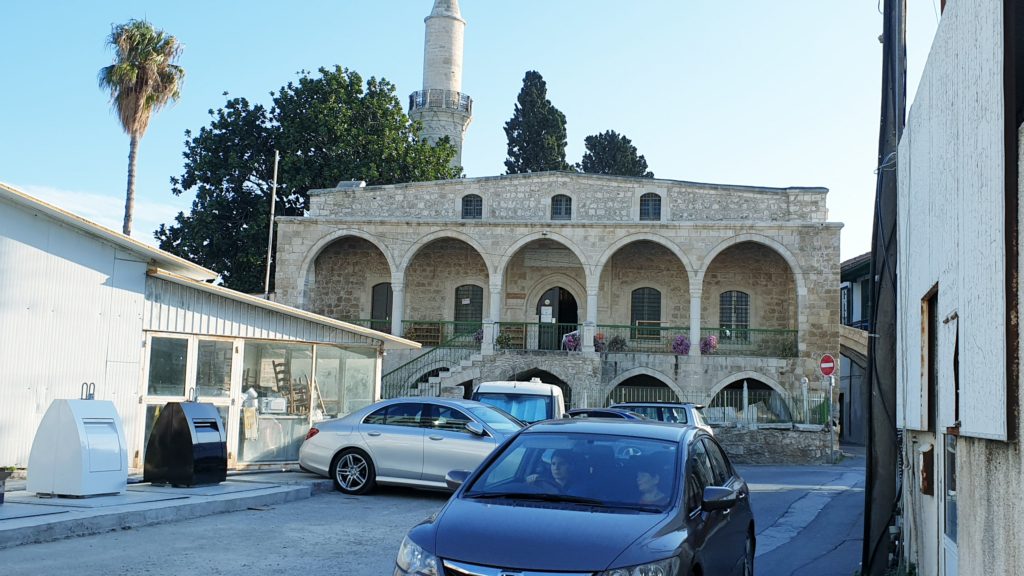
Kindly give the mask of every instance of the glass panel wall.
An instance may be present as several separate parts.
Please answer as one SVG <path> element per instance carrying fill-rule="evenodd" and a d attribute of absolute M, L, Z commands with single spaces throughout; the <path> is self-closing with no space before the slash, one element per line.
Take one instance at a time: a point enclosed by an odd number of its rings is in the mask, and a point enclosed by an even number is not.
<path fill-rule="evenodd" d="M 244 347 L 242 388 L 245 399 L 240 415 L 238 461 L 243 462 L 293 461 L 298 459 L 298 451 L 309 425 L 310 393 L 310 379 L 312 372 L 313 345 L 276 342 L 246 342 Z"/>
<path fill-rule="evenodd" d="M 338 417 L 355 411 L 373 402 L 376 364 L 376 351 L 372 349 L 343 349 L 321 345 L 317 347 L 315 388 L 314 392 L 313 421 Z"/>
<path fill-rule="evenodd" d="M 199 340 L 198 345 L 197 376 L 196 383 L 198 396 L 228 397 L 230 393 L 231 382 L 233 343 L 229 341 Z"/>
<path fill-rule="evenodd" d="M 185 392 L 188 343 L 187 338 L 152 337 L 150 347 L 149 375 L 147 390 L 148 395 L 163 396 L 182 396 Z"/>

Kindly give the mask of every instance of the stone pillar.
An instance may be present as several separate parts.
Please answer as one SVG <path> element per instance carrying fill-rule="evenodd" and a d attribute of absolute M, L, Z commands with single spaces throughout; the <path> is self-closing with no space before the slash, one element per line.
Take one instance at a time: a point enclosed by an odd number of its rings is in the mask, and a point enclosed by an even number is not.
<path fill-rule="evenodd" d="M 494 355 L 494 339 L 495 335 L 494 322 L 488 319 L 489 320 L 484 320 L 482 329 L 481 354 L 486 355 Z"/>
<path fill-rule="evenodd" d="M 592 354 L 595 352 L 594 343 L 594 337 L 597 331 L 596 327 L 597 323 L 598 291 L 597 287 L 592 287 L 588 286 L 587 290 L 586 313 L 585 321 L 581 331 L 582 344 L 581 348 L 582 352 Z"/>
<path fill-rule="evenodd" d="M 490 294 L 490 321 L 494 323 L 501 323 L 502 293 L 502 288 L 500 283 L 496 285 L 494 284 L 489 284 Z"/>
<path fill-rule="evenodd" d="M 595 353 L 594 342 L 594 337 L 596 333 L 596 325 L 589 321 L 588 321 L 583 324 L 581 332 L 582 344 L 581 349 L 583 353 L 591 354 Z"/>
<path fill-rule="evenodd" d="M 586 314 L 585 322 L 595 325 L 598 323 L 597 313 L 598 301 L 598 291 L 596 287 L 592 288 L 588 287 L 587 291 Z"/>
<path fill-rule="evenodd" d="M 393 274 L 391 283 L 392 295 L 392 304 L 391 331 L 392 335 L 399 336 L 403 336 L 404 303 L 405 305 L 404 290 L 405 287 L 403 274 Z"/>
<path fill-rule="evenodd" d="M 689 356 L 700 356 L 701 320 L 701 306 L 702 290 L 699 288 L 691 288 L 690 295 L 690 334 L 689 336 L 691 344 L 689 352 Z"/>

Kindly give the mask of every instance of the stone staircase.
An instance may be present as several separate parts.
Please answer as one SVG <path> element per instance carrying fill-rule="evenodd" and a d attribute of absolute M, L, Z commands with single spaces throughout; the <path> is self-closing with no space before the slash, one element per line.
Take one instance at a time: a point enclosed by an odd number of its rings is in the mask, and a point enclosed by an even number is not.
<path fill-rule="evenodd" d="M 464 360 L 460 361 L 459 365 L 443 371 L 437 376 L 430 377 L 426 387 L 429 392 L 444 397 L 463 398 L 464 390 L 459 384 L 468 380 L 474 380 L 480 378 L 480 369 L 484 362 L 484 355 L 477 353 Z"/>

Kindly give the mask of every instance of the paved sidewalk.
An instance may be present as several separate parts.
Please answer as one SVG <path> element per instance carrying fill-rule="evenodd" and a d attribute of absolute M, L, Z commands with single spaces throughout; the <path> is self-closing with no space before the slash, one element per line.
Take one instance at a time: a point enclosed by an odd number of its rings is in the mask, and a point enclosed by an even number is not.
<path fill-rule="evenodd" d="M 0 505 L 0 549 L 21 545 L 176 521 L 221 513 L 252 509 L 308 498 L 316 493 L 333 490 L 332 481 L 309 473 L 285 472 L 231 473 L 223 484 L 186 488 L 153 485 L 130 480 L 126 491 L 122 494 L 84 498 L 43 498 L 24 490 L 25 481 L 8 481 L 4 504 Z"/>

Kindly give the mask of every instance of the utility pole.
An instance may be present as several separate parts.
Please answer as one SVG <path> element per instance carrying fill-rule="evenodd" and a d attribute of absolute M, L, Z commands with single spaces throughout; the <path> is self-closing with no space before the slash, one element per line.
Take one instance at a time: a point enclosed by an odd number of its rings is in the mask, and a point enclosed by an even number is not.
<path fill-rule="evenodd" d="M 868 330 L 879 337 L 869 339 L 868 368 L 868 429 L 863 550 L 861 573 L 867 576 L 881 576 L 888 572 L 891 549 L 890 527 L 897 512 L 899 492 L 897 451 L 901 449 L 896 424 L 896 320 L 897 316 L 896 275 L 898 250 L 896 232 L 897 208 L 897 150 L 905 122 L 906 100 L 906 11 L 905 0 L 885 0 L 883 18 L 882 86 L 871 268 L 871 324 Z"/>
<path fill-rule="evenodd" d="M 274 222 L 276 203 L 276 194 L 279 156 L 279 152 L 275 149 L 272 187 L 272 191 L 270 204 L 270 208 L 267 255 L 264 290 L 263 299 L 269 299 L 269 286 L 272 257 L 272 253 L 274 230 Z"/>

